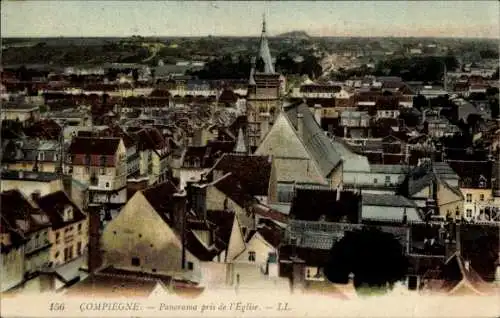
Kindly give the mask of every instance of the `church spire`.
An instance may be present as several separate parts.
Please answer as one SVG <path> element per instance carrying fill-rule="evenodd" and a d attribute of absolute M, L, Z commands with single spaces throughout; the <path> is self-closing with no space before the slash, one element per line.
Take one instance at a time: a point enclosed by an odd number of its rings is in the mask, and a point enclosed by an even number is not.
<path fill-rule="evenodd" d="M 259 59 L 263 59 L 262 60 L 264 64 L 264 73 L 272 74 L 276 72 L 274 72 L 274 67 L 272 62 L 272 58 L 270 52 L 268 41 L 266 33 L 266 26 L 265 15 L 263 15 L 262 31 L 260 43 Z"/>

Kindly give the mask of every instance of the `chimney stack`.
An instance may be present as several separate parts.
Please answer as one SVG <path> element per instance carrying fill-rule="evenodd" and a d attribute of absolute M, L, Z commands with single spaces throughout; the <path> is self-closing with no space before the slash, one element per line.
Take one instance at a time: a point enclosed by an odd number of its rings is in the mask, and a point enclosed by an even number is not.
<path fill-rule="evenodd" d="M 173 197 L 174 201 L 173 214 L 172 216 L 174 229 L 180 234 L 182 247 L 181 264 L 181 268 L 185 270 L 186 260 L 185 234 L 186 230 L 185 228 L 186 226 L 186 203 L 187 205 L 186 199 L 187 195 L 185 190 L 183 190 L 174 194 Z"/>
<path fill-rule="evenodd" d="M 39 190 L 35 190 L 37 191 L 32 192 L 31 197 L 32 201 L 36 203 L 38 202 L 38 200 L 41 196 L 41 194 Z"/>
<path fill-rule="evenodd" d="M 100 214 L 98 210 L 94 208 L 95 209 L 88 209 L 88 230 L 89 240 L 88 244 L 87 257 L 87 264 L 89 273 L 93 273 L 97 271 L 101 267 L 102 263 L 102 256 L 100 246 L 100 224 L 101 226 Z"/>

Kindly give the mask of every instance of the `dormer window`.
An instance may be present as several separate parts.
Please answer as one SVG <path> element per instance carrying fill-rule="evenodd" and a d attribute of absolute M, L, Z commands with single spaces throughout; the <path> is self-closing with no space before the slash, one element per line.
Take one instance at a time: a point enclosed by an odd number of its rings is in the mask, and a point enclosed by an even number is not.
<path fill-rule="evenodd" d="M 73 218 L 73 207 L 70 205 L 66 205 L 63 212 L 63 220 L 64 222 L 68 222 L 72 220 Z"/>
<path fill-rule="evenodd" d="M 479 179 L 479 184 L 478 184 L 480 188 L 486 188 L 486 179 L 482 174 Z"/>

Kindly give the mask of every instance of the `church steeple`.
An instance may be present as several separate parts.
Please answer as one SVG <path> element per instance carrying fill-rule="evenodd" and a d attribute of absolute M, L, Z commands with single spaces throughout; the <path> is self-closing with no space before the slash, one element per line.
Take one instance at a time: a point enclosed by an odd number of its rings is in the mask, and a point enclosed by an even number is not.
<path fill-rule="evenodd" d="M 266 31 L 266 23 L 265 16 L 263 16 L 262 31 L 260 42 L 259 59 L 263 59 L 262 60 L 264 64 L 264 68 L 263 73 L 273 74 L 275 73 L 274 68 L 274 66 L 272 62 L 272 58 L 269 47 Z"/>

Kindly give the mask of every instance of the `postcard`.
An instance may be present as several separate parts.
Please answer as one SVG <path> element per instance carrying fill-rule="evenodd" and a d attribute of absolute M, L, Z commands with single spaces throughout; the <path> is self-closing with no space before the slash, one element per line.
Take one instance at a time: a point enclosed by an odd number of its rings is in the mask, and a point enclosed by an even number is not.
<path fill-rule="evenodd" d="M 499 1 L 61 1 L 9 0 L 1 2 L 1 180 L 0 218 L 1 240 L 0 311 L 4 317 L 500 317 L 500 230 Z"/>

